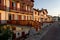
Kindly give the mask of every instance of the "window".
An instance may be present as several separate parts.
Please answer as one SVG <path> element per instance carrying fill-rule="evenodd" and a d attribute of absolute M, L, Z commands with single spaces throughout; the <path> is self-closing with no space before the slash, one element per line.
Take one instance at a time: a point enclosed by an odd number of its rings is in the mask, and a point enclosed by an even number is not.
<path fill-rule="evenodd" d="M 28 21 L 28 17 L 27 15 L 27 19 Z"/>
<path fill-rule="evenodd" d="M 40 21 L 39 17 L 38 20 L 39 21 Z"/>
<path fill-rule="evenodd" d="M 14 7 L 14 2 L 12 2 L 12 7 Z"/>
<path fill-rule="evenodd" d="M 24 20 L 26 20 L 26 16 L 24 16 Z"/>
<path fill-rule="evenodd" d="M 41 18 L 41 22 L 43 19 L 44 18 Z"/>
<path fill-rule="evenodd" d="M 43 10 L 43 14 L 46 14 L 44 12 Z"/>
<path fill-rule="evenodd" d="M 21 20 L 21 15 L 18 15 L 18 20 Z"/>
<path fill-rule="evenodd" d="M 35 20 L 36 22 L 36 17 Z"/>
<path fill-rule="evenodd" d="M 30 20 L 32 20 L 32 17 L 30 17 Z"/>
<path fill-rule="evenodd" d="M 27 10 L 27 4 L 26 6 L 26 12 Z"/>
<path fill-rule="evenodd" d="M 27 11 L 31 11 L 31 8 L 28 4 L 27 7 Z"/>
<path fill-rule="evenodd" d="M 9 14 L 9 20 L 14 20 L 14 14 Z"/>
<path fill-rule="evenodd" d="M 29 15 L 28 17 L 27 15 L 27 20 L 31 20 Z"/>
<path fill-rule="evenodd" d="M 36 16 L 36 11 L 35 14 Z"/>
<path fill-rule="evenodd" d="M 14 10 L 15 9 L 15 5 L 16 6 L 14 2 L 12 2 L 12 6 Z"/>
<path fill-rule="evenodd" d="M 38 11 L 38 15 L 41 15 L 39 13 Z"/>
<path fill-rule="evenodd" d="M 20 3 L 17 3 L 17 8 L 20 8 Z"/>
<path fill-rule="evenodd" d="M 0 0 L 0 4 L 1 2 L 1 0 Z"/>
<path fill-rule="evenodd" d="M 24 8 L 24 6 L 21 7 Z"/>
<path fill-rule="evenodd" d="M 18 34 L 19 35 L 20 35 L 19 31 Z"/>
<path fill-rule="evenodd" d="M 28 16 L 28 20 L 30 20 L 30 16 Z"/>
<path fill-rule="evenodd" d="M 21 10 L 25 9 L 24 8 L 23 4 L 22 6 L 21 4 Z"/>
<path fill-rule="evenodd" d="M 41 19 L 43 19 L 42 17 Z"/>
<path fill-rule="evenodd" d="M 22 20 L 24 20 L 24 14 L 22 17 Z"/>
<path fill-rule="evenodd" d="M 30 7 L 28 5 L 28 11 L 30 11 Z"/>
<path fill-rule="evenodd" d="M 14 14 L 11 15 L 12 19 L 13 21 L 14 19 Z"/>
<path fill-rule="evenodd" d="M 9 20 L 11 20 L 11 14 L 9 14 Z"/>
<path fill-rule="evenodd" d="M 48 18 L 44 19 L 47 20 L 47 19 Z"/>

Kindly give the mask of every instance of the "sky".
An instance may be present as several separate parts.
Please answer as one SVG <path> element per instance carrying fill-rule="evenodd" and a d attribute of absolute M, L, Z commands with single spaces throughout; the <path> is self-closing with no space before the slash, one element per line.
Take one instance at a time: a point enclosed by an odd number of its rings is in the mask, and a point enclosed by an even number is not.
<path fill-rule="evenodd" d="M 34 4 L 34 8 L 39 9 L 43 8 L 48 10 L 48 15 L 55 16 L 56 16 L 60 15 L 60 0 L 33 0 L 35 1 Z"/>

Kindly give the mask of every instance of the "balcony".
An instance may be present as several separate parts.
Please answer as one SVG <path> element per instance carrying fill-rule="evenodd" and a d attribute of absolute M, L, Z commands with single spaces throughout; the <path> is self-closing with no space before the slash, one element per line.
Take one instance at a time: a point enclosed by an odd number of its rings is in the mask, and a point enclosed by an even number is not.
<path fill-rule="evenodd" d="M 19 11 L 27 14 L 32 14 L 33 12 L 34 11 L 23 10 L 22 9 Z"/>
<path fill-rule="evenodd" d="M 24 26 L 29 26 L 37 28 L 36 27 L 42 28 L 41 27 L 41 23 L 36 21 L 28 20 L 17 20 L 19 21 L 15 20 L 14 20 L 7 21 L 7 24 L 19 25 Z"/>
<path fill-rule="evenodd" d="M 22 9 L 16 8 L 9 8 L 8 10 L 12 12 L 21 13 L 32 14 L 34 12 L 31 11 L 27 11 Z M 2 10 L 6 11 L 8 7 L 5 6 L 0 4 L 0 10 Z"/>
<path fill-rule="evenodd" d="M 6 10 L 6 6 L 0 4 L 0 10 L 4 10 L 5 11 Z"/>
<path fill-rule="evenodd" d="M 18 13 L 22 13 L 31 14 L 34 12 L 32 11 L 30 11 L 22 9 L 16 8 L 10 8 L 10 11 Z"/>
<path fill-rule="evenodd" d="M 14 12 L 19 13 L 20 12 L 19 8 L 18 11 L 16 7 L 12 8 L 14 7 L 11 7 L 9 8 L 10 12 Z"/>

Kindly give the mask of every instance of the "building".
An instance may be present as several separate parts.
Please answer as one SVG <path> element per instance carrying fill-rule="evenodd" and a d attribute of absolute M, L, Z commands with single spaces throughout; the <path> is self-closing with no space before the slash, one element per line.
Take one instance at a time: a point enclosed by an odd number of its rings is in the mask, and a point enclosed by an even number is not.
<path fill-rule="evenodd" d="M 46 21 L 50 22 L 54 21 L 53 20 L 52 16 L 48 15 L 47 14 L 48 20 Z"/>
<path fill-rule="evenodd" d="M 58 21 L 58 16 L 53 16 L 53 21 Z"/>
<path fill-rule="evenodd" d="M 41 28 L 44 28 L 52 23 L 53 19 L 52 21 L 52 16 L 48 15 L 48 13 L 47 9 L 42 9 L 40 10 L 39 10 L 40 22 L 42 23 Z"/>
<path fill-rule="evenodd" d="M 41 22 L 40 19 L 40 14 L 39 16 L 40 12 L 39 14 L 39 9 L 33 9 L 33 20 L 36 21 Z"/>
<path fill-rule="evenodd" d="M 48 12 L 47 9 L 40 9 L 42 10 L 36 9 L 34 7 L 33 12 L 33 19 L 34 21 L 45 22 L 51 22 L 52 20 L 52 18 L 49 14 L 48 16 Z"/>
<path fill-rule="evenodd" d="M 9 0 L 0 0 L 0 10 L 1 8 L 0 12 L 0 16 L 1 14 L 0 20 L 32 20 L 32 14 L 33 14 L 31 10 L 32 10 L 34 3 L 33 5 L 34 1 L 30 0 L 31 1 L 27 0 L 26 1 L 24 0 L 25 1 L 19 0 L 13 0 L 15 1 Z M 3 2 L 2 3 L 2 1 L 3 1 Z M 9 4 L 10 4 L 10 5 L 9 6 Z M 3 16 L 3 17 L 2 18 L 2 16 Z"/>
<path fill-rule="evenodd" d="M 28 28 L 32 27 L 34 27 L 36 30 L 41 29 L 41 22 L 47 22 L 47 20 L 50 20 L 50 17 L 47 16 L 48 12 L 47 13 L 47 9 L 40 9 L 42 10 L 35 9 L 33 8 L 34 4 L 34 0 L 0 0 L 0 24 L 6 24 L 10 26 L 11 25 L 13 25 L 12 28 L 16 36 L 17 34 L 18 36 L 16 37 L 19 37 L 19 35 L 18 34 L 22 31 L 20 30 L 25 31 L 27 30 L 25 29 L 24 28 L 28 27 L 27 29 L 29 30 Z M 21 27 L 25 27 L 23 28 Z M 17 27 L 17 25 L 18 25 L 18 26 Z"/>
<path fill-rule="evenodd" d="M 47 20 L 47 16 L 48 12 L 47 9 L 43 9 L 39 10 L 40 21 L 42 22 L 46 22 L 44 21 Z"/>
<path fill-rule="evenodd" d="M 48 15 L 48 13 L 47 9 L 41 9 L 39 12 L 40 17 L 40 21 L 43 22 L 51 22 L 52 20 L 52 16 Z"/>
<path fill-rule="evenodd" d="M 7 24 L 8 26 L 12 25 L 12 27 L 10 28 L 12 28 L 14 33 L 16 34 L 14 34 L 16 39 L 16 37 L 18 38 L 19 36 L 20 31 L 21 32 L 24 31 L 28 31 L 25 29 L 23 29 L 27 27 L 25 26 L 29 27 L 27 29 L 31 27 L 34 27 L 37 31 L 39 27 L 40 28 L 41 25 L 40 24 L 39 26 L 40 22 L 36 21 L 33 20 L 33 12 L 34 0 L 0 0 L 0 24 Z M 24 28 L 22 28 L 23 26 Z M 18 25 L 18 26 L 17 27 L 17 25 Z M 19 25 L 20 25 L 20 26 L 19 27 Z M 21 31 L 21 30 L 22 30 L 23 31 Z M 16 36 L 16 35 L 17 35 L 17 36 Z"/>
<path fill-rule="evenodd" d="M 52 19 L 52 16 L 48 15 L 48 13 L 47 9 L 43 9 L 43 7 L 41 10 L 37 9 L 34 8 L 33 11 L 33 20 L 36 21 L 37 21 L 41 23 L 46 23 L 44 22 L 49 23 L 53 21 Z"/>
<path fill-rule="evenodd" d="M 34 7 L 33 12 L 33 20 L 36 21 L 40 22 L 41 24 L 41 28 L 43 28 L 48 25 L 52 22 L 52 16 L 48 15 L 48 13 L 47 9 L 40 9 L 42 10 L 36 9 Z"/>

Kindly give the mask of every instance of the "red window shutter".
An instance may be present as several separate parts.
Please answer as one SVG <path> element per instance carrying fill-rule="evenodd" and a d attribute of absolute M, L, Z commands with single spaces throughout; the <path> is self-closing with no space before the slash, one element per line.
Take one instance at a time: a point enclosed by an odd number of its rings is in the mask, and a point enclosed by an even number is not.
<path fill-rule="evenodd" d="M 31 16 L 30 19 L 31 21 Z"/>
<path fill-rule="evenodd" d="M 1 5 L 4 5 L 4 0 L 1 0 Z"/>
<path fill-rule="evenodd" d="M 18 15 L 18 20 L 21 20 L 21 15 Z"/>
<path fill-rule="evenodd" d="M 14 19 L 14 13 L 13 15 L 13 21 Z"/>
<path fill-rule="evenodd" d="M 10 0 L 10 7 L 12 10 L 12 0 Z"/>

